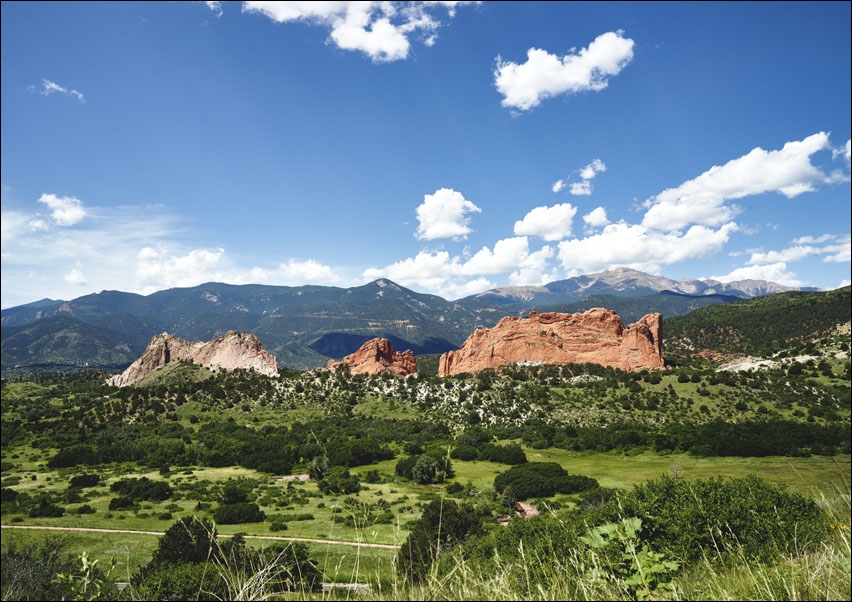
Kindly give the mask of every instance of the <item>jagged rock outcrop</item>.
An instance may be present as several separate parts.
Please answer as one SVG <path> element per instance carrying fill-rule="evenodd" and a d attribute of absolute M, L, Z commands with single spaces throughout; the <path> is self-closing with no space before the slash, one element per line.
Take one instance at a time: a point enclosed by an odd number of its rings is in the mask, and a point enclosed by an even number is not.
<path fill-rule="evenodd" d="M 253 334 L 245 332 L 229 331 L 210 342 L 193 342 L 178 338 L 166 332 L 153 336 L 144 353 L 121 374 L 109 378 L 106 384 L 121 387 L 134 384 L 158 368 L 170 362 L 181 360 L 189 361 L 212 370 L 222 370 L 247 369 L 269 376 L 278 376 L 277 359 L 266 351 L 257 337 Z"/>
<path fill-rule="evenodd" d="M 400 352 L 395 351 L 389 340 L 385 338 L 375 338 L 366 342 L 354 353 L 346 356 L 340 361 L 329 360 L 326 367 L 331 370 L 336 370 L 343 366 L 348 366 L 351 374 L 389 374 L 395 376 L 405 376 L 417 372 L 415 357 L 411 350 Z"/>
<path fill-rule="evenodd" d="M 629 371 L 644 368 L 664 368 L 662 353 L 662 315 L 658 313 L 648 314 L 635 323 L 625 327 L 615 311 L 595 307 L 583 313 L 530 313 L 528 318 L 508 317 L 501 319 L 495 327 L 476 330 L 465 342 L 460 349 L 444 353 L 439 360 L 438 376 L 447 376 L 468 372 L 472 373 L 513 363 L 533 362 L 547 364 L 594 363 Z"/>

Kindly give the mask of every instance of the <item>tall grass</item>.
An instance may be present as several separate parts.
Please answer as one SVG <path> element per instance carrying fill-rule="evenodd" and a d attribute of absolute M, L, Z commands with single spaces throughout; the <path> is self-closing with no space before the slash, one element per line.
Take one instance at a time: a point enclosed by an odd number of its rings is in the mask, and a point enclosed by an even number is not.
<path fill-rule="evenodd" d="M 410 585 L 394 572 L 389 575 L 352 574 L 352 581 L 370 585 L 369 590 L 333 588 L 321 593 L 298 591 L 283 594 L 273 591 L 274 562 L 249 575 L 235 575 L 225 566 L 219 567 L 222 577 L 232 583 L 232 600 L 256 599 L 323 600 L 632 600 L 640 599 L 707 600 L 851 600 L 852 560 L 850 556 L 850 496 L 848 489 L 816 498 L 829 517 L 831 528 L 828 536 L 816 550 L 805 551 L 798 541 L 785 542 L 786 553 L 776 562 L 761 562 L 749 557 L 742 548 L 730 550 L 724 555 L 706 549 L 702 559 L 684 567 L 662 587 L 650 589 L 637 586 L 637 579 L 630 579 L 638 567 L 579 545 L 561 556 L 553 556 L 539 551 L 558 548 L 555 542 L 538 542 L 534 549 L 521 542 L 515 554 L 491 557 L 490 570 L 484 572 L 482 564 L 453 552 L 434 564 L 421 584 Z"/>

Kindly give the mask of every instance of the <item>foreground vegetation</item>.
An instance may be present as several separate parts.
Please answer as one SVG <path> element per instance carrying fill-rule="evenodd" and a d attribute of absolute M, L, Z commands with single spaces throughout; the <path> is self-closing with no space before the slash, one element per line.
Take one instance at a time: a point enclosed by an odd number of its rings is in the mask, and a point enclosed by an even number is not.
<path fill-rule="evenodd" d="M 213 374 L 191 364 L 171 364 L 135 387 L 106 387 L 101 372 L 2 381 L 2 598 L 15 599 L 850 599 L 850 376 L 848 333 L 831 333 L 776 355 L 774 364 L 759 370 L 727 371 L 705 362 L 689 362 L 662 372 L 626 373 L 593 365 L 517 366 L 442 379 L 424 373 L 408 379 L 291 371 L 273 380 L 242 372 Z M 20 527 L 107 529 L 109 533 L 39 531 Z"/>

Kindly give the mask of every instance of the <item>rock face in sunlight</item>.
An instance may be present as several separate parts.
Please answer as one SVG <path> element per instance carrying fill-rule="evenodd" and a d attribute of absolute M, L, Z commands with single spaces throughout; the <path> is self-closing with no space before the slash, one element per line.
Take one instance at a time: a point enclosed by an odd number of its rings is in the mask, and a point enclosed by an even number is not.
<path fill-rule="evenodd" d="M 253 334 L 245 332 L 229 331 L 210 342 L 192 342 L 178 338 L 166 332 L 153 336 L 144 353 L 121 374 L 108 379 L 107 384 L 120 387 L 132 385 L 158 368 L 172 361 L 185 360 L 215 371 L 220 370 L 248 369 L 267 376 L 278 376 L 277 359 L 266 351 L 257 337 Z"/>
<path fill-rule="evenodd" d="M 389 374 L 393 376 L 405 376 L 417 372 L 415 357 L 411 350 L 400 352 L 395 351 L 389 340 L 385 338 L 375 338 L 366 342 L 354 353 L 346 356 L 340 361 L 329 360 L 326 367 L 331 370 L 336 370 L 343 366 L 348 366 L 351 374 Z"/>
<path fill-rule="evenodd" d="M 647 314 L 634 324 L 624 327 L 621 319 L 615 311 L 600 308 L 594 308 L 582 313 L 530 313 L 528 319 L 515 316 L 502 318 L 495 327 L 476 330 L 458 350 L 450 351 L 440 356 L 438 376 L 449 376 L 467 372 L 472 373 L 509 364 L 526 362 L 546 364 L 594 363 L 628 371 L 645 368 L 663 368 L 662 345 L 662 315 L 658 313 Z"/>

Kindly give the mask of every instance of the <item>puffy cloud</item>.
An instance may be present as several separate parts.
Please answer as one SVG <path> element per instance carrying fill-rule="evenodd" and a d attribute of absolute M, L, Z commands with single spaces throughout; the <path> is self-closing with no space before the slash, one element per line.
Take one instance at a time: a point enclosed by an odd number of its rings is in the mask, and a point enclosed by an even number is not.
<path fill-rule="evenodd" d="M 591 163 L 578 171 L 582 181 L 572 183 L 570 193 L 576 196 L 586 196 L 591 195 L 592 189 L 591 181 L 598 173 L 606 171 L 606 165 L 599 159 L 594 159 Z"/>
<path fill-rule="evenodd" d="M 87 282 L 83 272 L 82 263 L 77 261 L 71 271 L 65 274 L 63 278 L 66 283 L 70 285 L 85 285 Z"/>
<path fill-rule="evenodd" d="M 599 91 L 607 87 L 609 77 L 617 75 L 633 58 L 634 41 L 623 37 L 623 31 L 602 33 L 588 47 L 561 57 L 537 48 L 530 48 L 527 53 L 527 61 L 522 64 L 504 61 L 498 56 L 494 76 L 495 85 L 504 98 L 500 103 L 505 107 L 527 111 L 539 105 L 544 99 L 564 94 L 574 94 L 586 91 Z"/>
<path fill-rule="evenodd" d="M 431 240 L 439 238 L 465 238 L 470 231 L 468 214 L 482 211 L 473 203 L 465 199 L 461 193 L 451 189 L 441 188 L 431 195 L 424 195 L 424 201 L 416 210 L 419 225 L 416 232 L 416 238 L 423 240 Z"/>
<path fill-rule="evenodd" d="M 454 16 L 456 6 L 468 2 L 370 2 L 298 1 L 288 2 L 260 1 L 243 3 L 243 12 L 259 13 L 279 23 L 301 21 L 330 28 L 330 40 L 342 49 L 363 52 L 376 62 L 389 62 L 407 58 L 410 50 L 409 36 L 420 33 L 428 47 L 434 44 L 440 23 L 431 13 L 431 9 L 440 4 L 447 8 L 449 18 Z"/>
<path fill-rule="evenodd" d="M 604 207 L 598 207 L 583 216 L 583 220 L 589 228 L 599 228 L 608 224 L 609 222 L 606 211 Z"/>
<path fill-rule="evenodd" d="M 624 266 L 656 274 L 662 265 L 668 265 L 695 258 L 703 257 L 719 251 L 738 228 L 736 224 L 729 223 L 716 230 L 702 226 L 694 226 L 685 233 L 663 233 L 636 225 L 618 223 L 605 226 L 602 232 L 582 239 L 574 239 L 560 242 L 558 246 L 558 256 L 565 270 L 570 271 L 578 269 L 587 273 L 600 271 L 613 267 Z"/>
<path fill-rule="evenodd" d="M 205 3 L 210 10 L 214 13 L 217 18 L 222 16 L 223 12 L 222 5 L 221 1 L 206 1 Z"/>
<path fill-rule="evenodd" d="M 144 247 L 137 255 L 135 275 L 140 288 L 145 291 L 152 292 L 166 288 L 194 286 L 205 282 L 214 281 L 224 282 L 230 279 L 218 264 L 225 251 L 221 248 L 213 251 L 204 249 L 194 249 L 185 255 L 180 256 L 172 255 L 164 248 Z"/>
<path fill-rule="evenodd" d="M 511 271 L 521 267 L 529 256 L 529 250 L 528 239 L 524 236 L 499 240 L 495 243 L 493 251 L 488 248 L 484 247 L 463 264 L 458 272 L 465 275 L 484 275 L 497 274 Z"/>
<path fill-rule="evenodd" d="M 758 147 L 748 153 L 721 166 L 714 166 L 694 179 L 688 181 L 675 188 L 665 190 L 646 202 L 647 211 L 642 222 L 643 227 L 664 230 L 679 230 L 692 223 L 715 227 L 729 221 L 741 210 L 737 207 L 725 205 L 726 201 L 769 192 L 777 192 L 789 198 L 815 190 L 817 185 L 827 181 L 827 176 L 811 163 L 811 155 L 828 148 L 828 133 L 820 132 L 799 141 L 787 142 L 781 150 L 767 151 Z"/>
<path fill-rule="evenodd" d="M 79 102 L 84 103 L 86 102 L 83 94 L 75 89 L 68 89 L 56 83 L 46 79 L 42 79 L 42 85 L 40 91 L 41 95 L 48 96 L 55 93 L 59 93 L 75 97 Z"/>
<path fill-rule="evenodd" d="M 573 219 L 578 209 L 568 202 L 548 207 L 544 206 L 536 207 L 526 214 L 523 219 L 515 222 L 514 233 L 520 236 L 537 236 L 547 241 L 554 241 L 561 240 L 571 235 Z"/>
<path fill-rule="evenodd" d="M 58 197 L 53 194 L 42 194 L 38 201 L 48 206 L 52 211 L 52 217 L 55 223 L 60 226 L 71 226 L 83 220 L 86 216 L 86 212 L 83 208 L 80 200 L 74 197 Z"/>
<path fill-rule="evenodd" d="M 566 182 L 562 179 L 555 181 L 552 187 L 552 192 L 557 193 L 564 189 L 566 185 Z"/>
<path fill-rule="evenodd" d="M 553 248 L 549 246 L 545 246 L 538 251 L 531 253 L 522 261 L 522 265 L 508 276 L 511 284 L 518 285 L 545 284 L 558 279 L 557 275 L 553 272 L 547 273 L 549 260 L 554 256 L 555 252 Z"/>
<path fill-rule="evenodd" d="M 416 284 L 432 290 L 439 290 L 451 274 L 457 269 L 458 259 L 450 259 L 449 253 L 442 251 L 434 252 L 422 251 L 415 257 L 399 261 L 383 268 L 370 268 L 364 271 L 362 276 L 370 280 L 385 277 L 404 286 Z"/>

